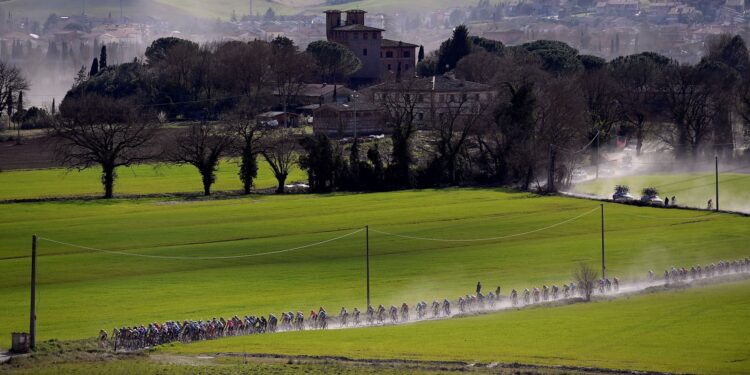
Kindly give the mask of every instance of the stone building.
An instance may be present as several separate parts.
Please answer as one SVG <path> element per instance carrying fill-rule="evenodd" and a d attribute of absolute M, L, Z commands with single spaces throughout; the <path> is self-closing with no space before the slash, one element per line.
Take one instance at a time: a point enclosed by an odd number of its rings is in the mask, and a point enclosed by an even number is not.
<path fill-rule="evenodd" d="M 365 25 L 365 10 L 352 10 L 346 11 L 346 18 L 342 20 L 342 10 L 327 10 L 326 15 L 326 36 L 328 41 L 336 42 L 345 46 L 355 54 L 361 61 L 362 67 L 352 75 L 352 79 L 362 82 L 372 82 L 394 75 L 407 75 L 414 76 L 415 68 L 417 61 L 417 45 L 383 38 L 382 35 L 385 30 Z"/>
<path fill-rule="evenodd" d="M 385 107 L 390 103 L 414 103 L 415 124 L 421 128 L 429 128 L 444 115 L 448 115 L 457 111 L 466 115 L 474 115 L 485 110 L 498 94 L 490 85 L 458 79 L 449 74 L 439 76 L 435 76 L 388 82 L 373 86 L 366 91 L 372 95 L 371 100 L 377 105 Z"/>
<path fill-rule="evenodd" d="M 361 136 L 386 133 L 385 122 L 385 113 L 381 107 L 372 103 L 364 102 L 350 102 L 346 103 L 330 103 L 324 104 L 314 111 L 314 120 L 313 127 L 316 134 L 326 134 L 327 136 L 337 138 L 354 136 L 356 130 L 357 136 Z"/>

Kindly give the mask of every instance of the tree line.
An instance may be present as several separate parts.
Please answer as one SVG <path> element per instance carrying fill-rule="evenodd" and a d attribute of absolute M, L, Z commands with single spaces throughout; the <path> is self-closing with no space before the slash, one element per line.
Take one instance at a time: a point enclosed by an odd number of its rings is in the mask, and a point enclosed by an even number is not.
<path fill-rule="evenodd" d="M 58 141 L 58 153 L 68 165 L 83 168 L 101 165 L 105 196 L 111 197 L 118 167 L 156 158 L 194 166 L 200 174 L 206 196 L 210 194 L 219 160 L 230 155 L 239 157 L 244 193 L 251 193 L 259 156 L 269 164 L 278 182 L 277 192 L 283 193 L 287 176 L 296 165 L 306 170 L 312 192 L 326 192 L 335 190 L 370 191 L 477 184 L 509 184 L 525 189 L 551 189 L 570 182 L 572 168 L 593 157 L 590 145 L 595 139 L 605 145 L 618 135 L 635 138 L 639 154 L 644 141 L 657 140 L 671 147 L 676 158 L 695 157 L 718 151 L 727 157 L 735 156 L 732 145 L 741 142 L 732 131 L 734 119 L 741 119 L 747 130 L 750 119 L 750 76 L 747 47 L 739 36 L 720 36 L 710 42 L 702 61 L 694 65 L 680 64 L 656 53 L 640 53 L 608 61 L 583 54 L 559 41 L 540 41 L 512 46 L 470 35 L 466 26 L 459 26 L 440 48 L 420 61 L 419 72 L 422 76 L 445 74 L 491 86 L 497 94 L 491 102 L 478 103 L 462 97 L 427 124 L 418 126 L 418 95 L 411 95 L 416 78 L 402 77 L 395 83 L 397 89 L 383 101 L 384 123 L 391 135 L 384 139 L 335 140 L 320 134 L 309 136 L 293 129 L 265 127 L 255 121 L 255 115 L 276 105 L 288 109 L 306 81 L 343 82 L 361 63 L 344 47 L 330 42 L 315 42 L 302 51 L 287 38 L 262 41 L 199 44 L 175 38 L 157 39 L 147 50 L 145 60 L 105 67 L 78 80 L 61 105 L 53 134 Z M 174 139 L 166 141 L 159 136 L 160 123 L 182 119 L 194 120 Z"/>

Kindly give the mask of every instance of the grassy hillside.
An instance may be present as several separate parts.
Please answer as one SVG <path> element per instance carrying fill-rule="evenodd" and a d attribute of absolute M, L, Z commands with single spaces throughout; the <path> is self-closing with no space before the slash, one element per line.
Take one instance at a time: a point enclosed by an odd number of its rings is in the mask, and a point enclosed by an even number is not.
<path fill-rule="evenodd" d="M 457 190 L 415 191 L 376 194 L 273 196 L 194 202 L 159 199 L 0 204 L 0 317 L 0 345 L 6 345 L 10 333 L 27 327 L 30 234 L 91 247 L 142 255 L 171 256 L 240 256 L 287 249 L 334 238 L 371 225 L 370 240 L 373 302 L 388 304 L 457 296 L 469 292 L 479 279 L 489 288 L 499 284 L 506 290 L 569 280 L 572 269 L 581 261 L 598 263 L 600 234 L 598 204 L 584 200 L 538 196 L 494 190 L 464 189 Z M 39 337 L 67 339 L 91 337 L 102 328 L 174 319 L 201 319 L 225 315 L 304 310 L 322 305 L 334 308 L 364 305 L 364 233 L 360 233 L 322 246 L 264 256 L 210 260 L 155 259 L 96 252 L 43 241 L 39 243 Z M 607 205 L 607 254 L 609 274 L 624 277 L 642 277 L 648 269 L 661 270 L 672 265 L 687 265 L 750 255 L 748 218 L 731 215 L 613 205 Z M 524 236 L 473 242 L 442 242 L 411 240 L 383 235 L 374 230 L 445 239 L 471 239 L 504 236 L 539 230 Z M 549 227 L 586 213 L 575 222 Z"/>
<path fill-rule="evenodd" d="M 0 172 L 0 200 L 7 200 L 78 196 L 99 196 L 103 194 L 103 188 L 100 181 L 101 170 L 94 168 L 82 171 L 54 168 L 37 170 L 21 170 Z M 129 168 L 119 168 L 115 188 L 115 195 L 132 195 L 178 193 L 200 193 L 203 189 L 200 175 L 194 167 L 185 165 L 181 166 L 166 164 L 162 165 L 140 165 Z M 216 174 L 216 183 L 212 186 L 213 191 L 235 191 L 243 189 L 238 176 L 238 165 L 236 161 L 224 161 Z M 277 183 L 269 166 L 263 159 L 259 158 L 259 170 L 255 185 L 259 189 L 275 187 Z M 296 181 L 306 181 L 307 177 L 301 170 L 295 168 L 287 180 L 287 184 Z"/>
<path fill-rule="evenodd" d="M 639 197 L 642 189 L 648 187 L 653 187 L 657 188 L 662 198 L 676 196 L 679 205 L 702 208 L 706 207 L 708 199 L 715 199 L 715 175 L 710 173 L 698 173 L 694 174 L 666 174 L 639 176 L 633 176 L 613 178 L 603 178 L 576 185 L 572 188 L 573 192 L 597 195 L 611 198 L 615 185 L 629 185 L 632 195 Z M 720 209 L 750 212 L 750 174 L 722 173 L 719 180 L 720 198 Z"/>
<path fill-rule="evenodd" d="M 747 349 L 750 344 L 750 326 L 746 323 L 750 312 L 750 281 L 739 283 L 644 295 L 604 302 L 504 312 L 475 317 L 418 323 L 409 325 L 345 330 L 293 332 L 276 335 L 246 336 L 163 348 L 163 352 L 200 354 L 243 352 L 294 355 L 316 355 L 376 359 L 404 358 L 423 360 L 459 361 L 488 363 L 495 362 L 599 367 L 689 373 L 746 373 L 750 370 Z"/>

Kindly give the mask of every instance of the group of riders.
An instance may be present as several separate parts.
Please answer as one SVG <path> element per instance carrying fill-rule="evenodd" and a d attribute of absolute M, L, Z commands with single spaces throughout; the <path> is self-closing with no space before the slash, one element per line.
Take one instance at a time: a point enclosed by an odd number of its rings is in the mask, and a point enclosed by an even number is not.
<path fill-rule="evenodd" d="M 273 313 L 267 317 L 250 315 L 243 318 L 236 316 L 226 320 L 222 317 L 204 321 L 200 320 L 169 321 L 161 324 L 155 322 L 144 326 L 116 328 L 109 337 L 106 331 L 101 330 L 99 336 L 100 346 L 121 350 L 136 350 L 177 341 L 186 343 L 223 337 L 311 329 L 327 329 L 332 318 L 342 327 L 355 326 L 393 324 L 411 320 L 410 306 L 405 302 L 398 306 L 392 305 L 388 308 L 381 304 L 376 309 L 370 304 L 364 312 L 356 308 L 350 311 L 343 307 L 336 317 L 331 317 L 323 307 L 311 311 L 307 316 L 301 312 L 283 312 L 278 319 Z M 621 282 L 616 278 L 603 278 L 589 284 L 587 289 L 583 282 L 563 284 L 561 288 L 556 285 L 528 288 L 519 293 L 516 289 L 512 289 L 507 298 L 510 306 L 527 305 L 566 298 L 585 296 L 587 291 L 603 294 L 620 291 Z M 456 313 L 460 314 L 493 309 L 506 297 L 502 296 L 500 286 L 486 295 L 481 292 L 481 283 L 477 283 L 476 293 L 459 297 L 454 307 L 452 301 L 446 298 L 441 301 L 435 300 L 430 304 L 424 301 L 415 304 L 416 320 L 434 318 L 449 317 Z M 672 268 L 664 271 L 664 280 L 665 284 L 711 277 L 731 273 L 750 272 L 750 258 L 728 262 L 724 261 L 703 267 L 697 266 L 689 268 Z M 655 282 L 654 271 L 648 271 L 648 282 Z"/>
<path fill-rule="evenodd" d="M 734 273 L 750 272 L 750 257 L 732 261 L 721 261 L 716 264 L 712 263 L 702 267 L 699 265 L 690 267 L 690 269 L 673 267 L 664 271 L 664 281 L 666 285 L 673 283 L 712 277 Z M 649 271 L 648 276 L 649 282 L 653 282 L 655 277 L 653 271 Z"/>

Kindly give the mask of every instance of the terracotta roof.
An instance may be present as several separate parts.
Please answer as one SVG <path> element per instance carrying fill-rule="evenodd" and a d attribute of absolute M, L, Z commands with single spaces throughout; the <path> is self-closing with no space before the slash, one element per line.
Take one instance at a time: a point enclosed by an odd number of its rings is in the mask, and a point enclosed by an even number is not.
<path fill-rule="evenodd" d="M 405 42 L 392 40 L 388 39 L 382 39 L 381 43 L 381 47 L 407 47 L 416 48 L 420 47 L 418 45 Z"/>
<path fill-rule="evenodd" d="M 381 29 L 364 25 L 358 24 L 352 24 L 350 25 L 342 26 L 334 28 L 333 30 L 338 31 L 386 31 L 383 29 Z"/>

